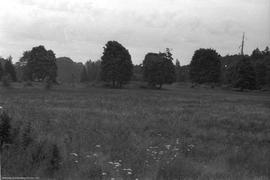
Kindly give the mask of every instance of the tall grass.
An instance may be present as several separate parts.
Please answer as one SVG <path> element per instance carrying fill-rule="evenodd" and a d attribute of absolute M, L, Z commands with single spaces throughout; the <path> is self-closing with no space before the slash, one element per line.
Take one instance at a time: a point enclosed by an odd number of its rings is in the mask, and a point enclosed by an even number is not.
<path fill-rule="evenodd" d="M 205 90 L 191 89 L 184 87 L 170 87 L 163 91 L 133 89 L 117 90 L 93 88 L 89 89 L 65 89 L 58 87 L 50 91 L 32 88 L 30 89 L 14 88 L 8 91 L 4 89 L 0 90 L 0 104 L 8 109 L 15 125 L 31 122 L 33 137 L 38 144 L 28 150 L 31 156 L 40 149 L 46 152 L 51 151 L 52 146 L 45 145 L 48 141 L 58 146 L 61 160 L 57 176 L 62 178 L 79 179 L 121 178 L 127 179 L 237 179 L 270 178 L 270 156 L 269 152 L 270 146 L 270 98 L 270 94 L 241 93 L 218 90 Z M 45 164 L 31 168 L 25 165 L 23 171 L 9 164 L 18 164 L 29 163 L 30 156 L 20 157 L 10 153 L 3 167 L 3 173 L 15 175 L 24 172 L 34 172 L 38 175 L 47 177 L 48 172 L 44 170 Z"/>

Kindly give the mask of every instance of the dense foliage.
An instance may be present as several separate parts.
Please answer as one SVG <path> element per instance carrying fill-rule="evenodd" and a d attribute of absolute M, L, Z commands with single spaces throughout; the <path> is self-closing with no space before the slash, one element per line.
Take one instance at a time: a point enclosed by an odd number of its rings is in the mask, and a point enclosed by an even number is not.
<path fill-rule="evenodd" d="M 33 47 L 31 51 L 28 51 L 24 52 L 22 59 L 21 57 L 21 62 L 27 62 L 25 70 L 28 78 L 30 80 L 35 80 L 40 81 L 49 80 L 55 82 L 56 82 L 57 72 L 57 68 L 55 55 L 53 51 L 51 50 L 46 50 L 44 46 L 36 46 L 38 47 Z"/>
<path fill-rule="evenodd" d="M 226 56 L 222 58 L 222 83 L 225 84 L 229 84 L 234 87 L 237 87 L 245 89 L 261 89 L 265 87 L 270 86 L 270 58 L 269 49 L 267 46 L 264 51 L 260 51 L 258 48 L 254 50 L 250 56 L 247 55 L 243 56 L 240 55 Z M 249 82 L 251 83 L 246 83 L 246 80 Z"/>
<path fill-rule="evenodd" d="M 200 50 L 196 50 L 192 58 L 190 65 L 190 77 L 192 82 L 199 83 L 218 83 L 220 79 L 221 71 L 221 67 L 220 56 L 215 50 L 211 49 L 198 49 Z"/>
<path fill-rule="evenodd" d="M 2 112 L 2 109 L 0 109 L 0 147 L 2 152 L 2 148 L 3 144 L 9 144 L 11 141 L 11 125 L 10 123 L 11 119 L 7 114 L 6 112 Z"/>
<path fill-rule="evenodd" d="M 164 84 L 170 84 L 174 82 L 175 82 L 176 78 L 175 69 L 174 65 L 172 61 L 173 61 L 172 55 L 169 49 L 168 50 L 167 48 L 165 53 L 148 53 L 145 57 L 144 61 L 143 62 L 143 74 L 144 80 L 148 83 L 150 87 L 156 87 L 158 84 L 158 88 L 162 88 L 163 83 Z"/>
<path fill-rule="evenodd" d="M 111 82 L 113 88 L 118 87 L 116 88 L 121 88 L 123 84 L 125 84 L 130 81 L 133 71 L 133 65 L 131 59 L 131 57 L 127 49 L 121 45 L 121 44 L 116 41 L 110 41 L 105 45 L 103 55 L 101 58 L 101 78 L 102 80 L 107 82 Z"/>
<path fill-rule="evenodd" d="M 243 59 L 239 61 L 236 65 L 236 78 L 234 83 L 233 86 L 237 88 L 241 88 L 241 90 L 246 89 L 256 89 L 256 79 L 254 67 L 252 65 L 250 61 L 251 60 L 247 58 L 243 58 Z"/>

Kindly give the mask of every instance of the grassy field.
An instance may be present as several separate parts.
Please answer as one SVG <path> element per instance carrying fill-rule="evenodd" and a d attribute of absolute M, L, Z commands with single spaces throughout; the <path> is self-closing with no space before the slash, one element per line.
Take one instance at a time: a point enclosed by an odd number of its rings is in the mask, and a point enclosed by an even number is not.
<path fill-rule="evenodd" d="M 112 89 L 83 87 L 71 88 L 57 87 L 50 91 L 37 88 L 16 88 L 6 89 L 0 86 L 0 105 L 6 109 L 12 118 L 13 126 L 21 129 L 31 123 L 31 136 L 39 143 L 47 141 L 54 142 L 59 148 L 61 157 L 60 168 L 55 176 L 67 179 L 108 179 L 112 177 L 126 179 L 166 179 L 170 180 L 177 179 L 270 179 L 270 93 L 246 92 L 242 93 L 217 89 L 190 88 L 184 85 L 167 86 L 164 90 L 148 90 L 136 88 L 128 89 Z M 33 165 L 33 155 L 23 155 L 12 149 L 5 152 L 3 170 L 4 175 L 41 175 L 43 164 Z"/>

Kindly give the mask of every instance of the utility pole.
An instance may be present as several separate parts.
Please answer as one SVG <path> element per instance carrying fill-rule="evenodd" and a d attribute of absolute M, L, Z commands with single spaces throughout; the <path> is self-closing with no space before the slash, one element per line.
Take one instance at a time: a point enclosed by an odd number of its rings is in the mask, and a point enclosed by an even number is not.
<path fill-rule="evenodd" d="M 245 37 L 245 33 L 243 33 L 242 41 L 241 48 L 241 54 L 243 57 L 244 53 L 244 43 Z"/>

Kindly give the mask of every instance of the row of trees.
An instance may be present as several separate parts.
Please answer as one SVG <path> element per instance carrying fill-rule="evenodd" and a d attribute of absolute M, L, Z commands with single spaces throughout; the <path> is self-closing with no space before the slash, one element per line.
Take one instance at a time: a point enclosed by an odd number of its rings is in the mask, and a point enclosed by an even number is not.
<path fill-rule="evenodd" d="M 252 53 L 251 56 L 245 55 L 238 55 L 221 57 L 215 50 L 211 49 L 200 49 L 195 52 L 189 67 L 189 72 L 190 80 L 195 83 L 210 83 L 227 84 L 233 87 L 242 89 L 260 89 L 265 86 L 270 84 L 270 56 L 269 49 L 267 46 L 264 51 L 260 51 L 257 47 Z"/>
<path fill-rule="evenodd" d="M 134 77 L 133 70 L 140 73 L 140 69 L 142 69 L 143 79 L 148 83 L 149 87 L 154 88 L 161 88 L 163 84 L 169 84 L 175 82 L 176 78 L 175 65 L 174 67 L 173 61 L 172 54 L 168 48 L 162 53 L 148 53 L 145 57 L 142 66 L 133 66 L 129 52 L 123 45 L 116 41 L 110 41 L 105 45 L 103 55 L 100 61 L 95 62 L 89 61 L 85 64 L 81 77 L 81 82 L 93 81 L 100 80 L 110 83 L 113 88 L 121 88 L 125 84 L 129 82 Z"/>
<path fill-rule="evenodd" d="M 142 80 L 147 82 L 149 87 L 154 88 L 162 88 L 162 84 L 170 84 L 176 81 L 180 82 L 188 80 L 197 84 L 207 83 L 216 84 L 228 84 L 234 87 L 244 89 L 259 89 L 270 84 L 270 70 L 269 59 L 270 55 L 268 46 L 263 52 L 256 48 L 250 56 L 244 55 L 238 55 L 221 57 L 214 49 L 199 49 L 194 52 L 190 65 L 181 67 L 180 63 L 177 59 L 175 66 L 171 51 L 168 47 L 164 52 L 146 54 L 142 64 L 134 66 L 131 59 L 128 49 L 116 41 L 109 41 L 105 46 L 101 60 L 94 62 L 90 60 L 85 63 L 81 76 L 81 82 L 98 81 L 104 81 L 110 83 L 113 88 L 120 88 L 131 80 Z M 56 83 L 57 69 L 55 54 L 52 50 L 46 50 L 44 46 L 38 46 L 29 51 L 25 51 L 20 59 L 19 65 L 22 65 L 24 80 L 33 81 L 43 81 Z M 16 81 L 16 74 L 15 69 L 12 63 L 12 58 L 10 57 L 5 60 L 4 67 L 0 66 L 0 77 L 7 75 L 11 77 L 13 81 Z"/>

